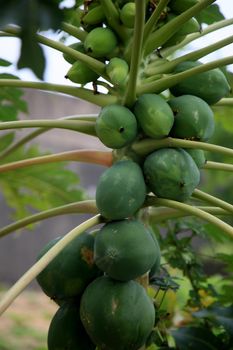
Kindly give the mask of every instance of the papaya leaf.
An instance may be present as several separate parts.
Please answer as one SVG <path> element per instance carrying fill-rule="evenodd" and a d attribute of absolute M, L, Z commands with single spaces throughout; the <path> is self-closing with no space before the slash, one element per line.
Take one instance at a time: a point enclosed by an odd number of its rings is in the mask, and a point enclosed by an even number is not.
<path fill-rule="evenodd" d="M 7 60 L 3 59 L 0 59 L 0 66 L 5 67 L 7 67 L 11 65 L 12 63 Z"/>
<path fill-rule="evenodd" d="M 218 5 L 216 4 L 212 4 L 200 12 L 196 17 L 199 22 L 200 23 L 211 24 L 222 20 L 225 18 L 223 14 L 221 12 Z"/>

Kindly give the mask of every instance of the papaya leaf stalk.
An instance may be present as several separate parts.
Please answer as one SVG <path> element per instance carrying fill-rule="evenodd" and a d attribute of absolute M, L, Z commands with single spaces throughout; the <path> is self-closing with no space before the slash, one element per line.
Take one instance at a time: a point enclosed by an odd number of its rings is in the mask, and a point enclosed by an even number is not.
<path fill-rule="evenodd" d="M 204 164 L 203 169 L 210 170 L 217 170 L 224 171 L 233 172 L 233 164 L 224 163 L 209 161 L 207 161 L 205 165 Z"/>
<path fill-rule="evenodd" d="M 63 31 L 83 42 L 85 39 L 88 33 L 84 30 L 82 30 L 79 28 L 78 28 L 75 26 L 65 22 L 64 23 L 63 21 L 62 26 Z"/>
<path fill-rule="evenodd" d="M 233 205 L 211 195 L 200 190 L 196 189 L 195 189 L 192 195 L 193 197 L 205 202 L 206 202 L 219 207 L 225 210 L 231 212 L 229 213 L 233 214 Z"/>

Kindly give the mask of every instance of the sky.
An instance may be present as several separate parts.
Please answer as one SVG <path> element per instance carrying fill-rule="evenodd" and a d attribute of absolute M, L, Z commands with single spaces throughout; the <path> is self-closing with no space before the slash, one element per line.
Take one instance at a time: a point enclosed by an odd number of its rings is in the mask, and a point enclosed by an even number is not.
<path fill-rule="evenodd" d="M 4 71 L 18 75 L 21 79 L 26 80 L 34 81 L 38 80 L 32 72 L 28 69 L 16 70 L 16 64 L 20 49 L 20 40 L 13 38 L 0 38 L 0 57 L 13 62 L 12 66 L 8 68 L 0 68 L 0 73 Z M 44 47 L 47 62 L 44 80 L 50 82 L 61 84 L 68 84 L 73 85 L 73 83 L 64 78 L 70 66 L 63 58 L 61 54 L 56 50 Z M 195 48 L 205 47 L 205 46 L 215 42 L 233 34 L 233 25 L 231 25 L 205 37 L 196 41 L 193 46 Z M 233 43 L 224 48 L 219 50 L 213 54 L 209 55 L 201 61 L 205 62 L 219 58 L 233 55 Z M 231 18 L 233 15 L 233 0 L 219 0 L 214 3 L 218 4 L 222 12 L 226 18 Z M 50 33 L 46 33 L 46 35 L 54 39 L 58 37 L 52 32 Z M 68 5 L 73 3 L 73 0 L 67 0 L 63 2 Z M 228 68 L 233 72 L 233 64 Z M 76 40 L 74 39 L 67 43 L 69 44 Z"/>

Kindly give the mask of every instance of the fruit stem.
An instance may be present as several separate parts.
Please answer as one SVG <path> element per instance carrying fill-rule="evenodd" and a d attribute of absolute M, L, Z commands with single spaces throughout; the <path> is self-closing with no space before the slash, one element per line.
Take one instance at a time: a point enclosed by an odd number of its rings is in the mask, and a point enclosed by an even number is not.
<path fill-rule="evenodd" d="M 32 281 L 60 252 L 74 239 L 80 234 L 86 230 L 90 229 L 90 228 L 103 222 L 103 218 L 99 214 L 84 222 L 72 230 L 68 233 L 60 240 L 40 259 L 6 292 L 0 303 L 0 315 L 11 305 L 16 298 Z"/>
<path fill-rule="evenodd" d="M 182 48 L 191 42 L 196 40 L 200 38 L 217 30 L 233 24 L 233 18 L 229 19 L 225 19 L 208 26 L 199 33 L 194 33 L 189 35 L 180 43 L 171 47 L 167 48 L 161 50 L 160 53 L 162 56 L 163 57 L 167 57 L 171 55 L 176 51 Z"/>
<path fill-rule="evenodd" d="M 145 53 L 148 54 L 152 52 L 154 50 L 162 46 L 167 41 L 180 29 L 182 25 L 209 5 L 216 1 L 217 0 L 204 0 L 200 2 L 199 2 L 178 16 L 177 16 L 166 24 L 160 28 L 150 35 L 148 42 L 145 49 Z"/>
<path fill-rule="evenodd" d="M 211 223 L 219 228 L 224 232 L 230 237 L 233 238 L 233 228 L 228 224 L 213 215 L 198 208 L 187 204 L 168 199 L 164 199 L 150 196 L 148 196 L 146 203 L 146 205 L 150 206 L 154 205 L 159 206 L 165 206 L 171 208 L 180 210 L 191 215 L 193 215 Z"/>
<path fill-rule="evenodd" d="M 80 29 L 75 26 L 65 22 L 62 22 L 62 27 L 63 31 L 64 31 L 69 34 L 81 41 L 84 42 L 85 39 L 88 33 L 85 31 Z"/>
<path fill-rule="evenodd" d="M 223 107 L 221 106 L 228 107 L 232 107 L 233 105 L 233 98 L 222 98 L 218 103 L 213 106 L 216 107 Z"/>
<path fill-rule="evenodd" d="M 17 141 L 12 145 L 6 149 L 1 153 L 0 154 L 0 160 L 1 160 L 8 156 L 16 150 L 21 147 L 25 144 L 43 133 L 47 132 L 48 131 L 53 129 L 51 128 L 38 128 L 38 129 L 30 133 L 18 141 Z M 77 116 L 73 115 L 75 116 L 70 116 L 62 118 L 59 119 L 65 119 L 70 120 L 68 119 L 75 120 L 87 121 L 91 121 L 95 122 L 96 118 L 96 116 Z"/>
<path fill-rule="evenodd" d="M 86 200 L 68 204 L 47 210 L 28 216 L 4 227 L 0 229 L 0 237 L 3 237 L 19 229 L 21 229 L 29 225 L 46 219 L 60 215 L 75 214 L 79 213 L 90 214 L 97 214 L 97 210 L 96 205 L 94 200 Z"/>
<path fill-rule="evenodd" d="M 203 169 L 210 170 L 218 170 L 233 172 L 233 165 L 231 164 L 216 162 L 211 161 L 207 161 L 203 167 Z"/>
<path fill-rule="evenodd" d="M 143 33 L 145 17 L 145 2 L 141 0 L 135 0 L 136 8 L 135 21 L 133 38 L 132 47 L 131 61 L 130 66 L 129 77 L 124 103 L 126 105 L 130 108 L 132 107 L 136 99 L 136 85 L 138 74 L 139 67 L 141 60 L 142 53 Z"/>
<path fill-rule="evenodd" d="M 230 44 L 233 42 L 233 36 L 231 36 L 226 38 L 215 43 L 198 50 L 189 53 L 179 57 L 169 62 L 167 62 L 158 67 L 155 66 L 153 67 L 148 66 L 148 67 L 145 72 L 146 74 L 151 75 L 162 73 L 168 73 L 172 72 L 177 65 L 183 62 L 188 61 L 195 61 L 213 52 L 217 51 L 217 50 Z"/>
<path fill-rule="evenodd" d="M 66 85 L 54 84 L 43 82 L 26 81 L 22 81 L 17 79 L 0 79 L 0 86 L 6 87 L 10 87 L 29 88 L 62 93 L 83 99 L 84 100 L 90 102 L 99 106 L 105 106 L 109 104 L 117 103 L 117 97 L 115 96 L 103 94 L 97 93 L 99 94 L 94 94 L 92 90 L 87 89 L 83 88 L 70 86 Z"/>
<path fill-rule="evenodd" d="M 196 189 L 195 189 L 192 195 L 193 197 L 211 204 L 219 207 L 225 210 L 231 212 L 229 213 L 233 214 L 233 205 L 222 200 L 216 197 L 206 193 L 200 190 Z"/>
<path fill-rule="evenodd" d="M 113 0 L 100 0 L 100 2 L 102 6 L 102 8 L 107 19 L 108 25 L 113 28 L 113 29 L 118 35 L 122 41 L 123 41 L 127 40 L 127 36 L 124 28 L 121 26 L 120 21 L 120 17 L 117 9 L 115 5 L 112 1 Z"/>
<path fill-rule="evenodd" d="M 138 94 L 149 93 L 153 92 L 154 93 L 159 93 L 171 87 L 188 78 L 200 73 L 204 73 L 205 72 L 219 67 L 222 66 L 228 65 L 233 63 L 233 56 L 229 56 L 221 59 L 215 60 L 211 62 L 204 64 L 198 66 L 173 75 L 170 75 L 166 77 L 150 83 L 144 85 L 138 86 L 137 93 Z"/>
<path fill-rule="evenodd" d="M 47 155 L 22 160 L 0 165 L 0 173 L 27 167 L 30 166 L 51 163 L 55 162 L 72 161 L 86 162 L 87 163 L 96 164 L 104 166 L 108 166 L 108 167 L 112 165 L 112 152 L 107 151 L 103 151 L 89 150 L 81 149 L 83 150 L 76 150 L 58 153 L 57 154 Z"/>
<path fill-rule="evenodd" d="M 197 141 L 193 141 L 187 140 L 168 137 L 160 140 L 150 139 L 146 139 L 142 141 L 140 141 L 132 145 L 132 149 L 137 153 L 141 155 L 146 155 L 158 149 L 168 147 L 172 147 L 176 148 L 176 147 L 196 149 L 201 149 L 205 151 L 207 151 L 219 153 L 228 156 L 233 156 L 233 151 L 232 149 L 213 144 L 206 143 Z"/>

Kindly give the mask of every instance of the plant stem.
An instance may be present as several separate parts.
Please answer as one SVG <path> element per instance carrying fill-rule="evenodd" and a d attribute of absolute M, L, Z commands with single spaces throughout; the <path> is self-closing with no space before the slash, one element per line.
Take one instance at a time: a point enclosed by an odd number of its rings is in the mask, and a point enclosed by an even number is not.
<path fill-rule="evenodd" d="M 113 29 L 118 35 L 122 41 L 128 40 L 127 39 L 127 37 L 125 29 L 121 24 L 120 21 L 120 17 L 116 7 L 112 0 L 100 0 L 103 10 L 109 26 L 113 28 Z"/>
<path fill-rule="evenodd" d="M 186 61 L 195 61 L 215 51 L 232 43 L 233 41 L 233 36 L 230 36 L 211 45 L 207 46 L 203 48 L 189 53 L 179 57 L 158 67 L 151 67 L 150 69 L 150 65 L 146 70 L 146 74 L 151 75 L 151 74 L 168 73 L 172 72 L 175 67 L 179 64 Z"/>
<path fill-rule="evenodd" d="M 233 98 L 223 98 L 218 102 L 216 102 L 218 103 L 213 106 L 215 107 L 233 107 Z"/>
<path fill-rule="evenodd" d="M 60 252 L 75 238 L 84 231 L 89 229 L 94 226 L 99 224 L 103 221 L 102 217 L 98 214 L 84 222 L 72 230 L 68 233 L 60 240 L 40 259 L 6 292 L 0 303 L 0 315 L 9 307 L 16 298 L 32 281 Z"/>
<path fill-rule="evenodd" d="M 214 152 L 229 156 L 233 156 L 233 150 L 228 148 L 216 145 L 197 141 L 193 141 L 187 140 L 168 137 L 160 140 L 150 139 L 146 139 L 138 142 L 132 145 L 132 149 L 137 153 L 141 155 L 146 155 L 158 149 L 167 147 L 170 148 L 174 148 L 179 147 L 184 148 L 201 149 L 207 151 Z"/>
<path fill-rule="evenodd" d="M 221 59 L 215 60 L 211 62 L 204 64 L 202 64 L 198 66 L 173 75 L 169 75 L 169 76 L 156 81 L 144 85 L 138 86 L 137 93 L 138 94 L 148 93 L 152 92 L 155 93 L 159 93 L 171 87 L 188 78 L 198 74 L 201 73 L 223 66 L 228 65 L 233 63 L 233 56 L 229 56 Z"/>
<path fill-rule="evenodd" d="M 226 171 L 233 172 L 233 165 L 231 164 L 216 162 L 211 161 L 207 161 L 203 167 L 203 169 L 210 170 L 215 170 Z"/>
<path fill-rule="evenodd" d="M 178 16 L 177 16 L 166 24 L 151 34 L 145 49 L 145 53 L 148 54 L 152 52 L 153 50 L 158 48 L 162 46 L 167 41 L 179 30 L 182 25 L 209 5 L 216 1 L 214 0 L 204 0 L 200 2 L 199 2 Z"/>
<path fill-rule="evenodd" d="M 85 200 L 87 201 L 83 201 L 72 203 L 54 208 L 47 210 L 28 216 L 25 218 L 19 220 L 0 229 L 0 237 L 4 237 L 10 233 L 14 232 L 19 229 L 21 229 L 29 225 L 46 219 L 60 215 L 75 214 L 82 213 L 87 214 L 97 214 L 97 210 L 96 205 L 94 200 Z"/>
<path fill-rule="evenodd" d="M 65 22 L 63 22 L 62 25 L 63 32 L 64 31 L 69 34 L 81 41 L 84 42 L 85 39 L 88 33 L 85 31 L 75 26 Z"/>
<path fill-rule="evenodd" d="M 219 207 L 225 210 L 231 212 L 229 213 L 233 214 L 233 205 L 231 205 L 231 204 L 204 192 L 200 190 L 196 189 L 195 189 L 192 195 L 193 197 L 201 200 L 211 204 Z"/>
<path fill-rule="evenodd" d="M 26 81 L 22 81 L 17 79 L 0 79 L 0 86 L 5 87 L 14 87 L 25 88 L 36 89 L 55 92 L 62 93 L 83 99 L 84 100 L 102 107 L 111 104 L 117 103 L 118 100 L 116 96 L 101 94 L 100 93 L 96 94 L 91 90 L 83 88 L 70 86 L 66 85 L 55 84 L 43 82 Z"/>
<path fill-rule="evenodd" d="M 131 108 L 134 103 L 136 99 L 136 84 L 138 75 L 138 71 L 141 60 L 142 53 L 143 33 L 144 24 L 145 18 L 145 2 L 141 0 L 135 0 L 136 8 L 135 22 L 133 38 L 131 60 L 130 66 L 129 79 L 126 92 L 124 104 Z"/>
<path fill-rule="evenodd" d="M 95 123 L 91 122 L 80 121 L 76 121 L 66 120 L 68 121 L 60 120 L 49 120 L 39 119 L 37 120 L 24 120 L 16 121 L 4 122 L 0 123 L 0 130 L 4 130 L 22 128 L 44 127 L 51 128 L 59 128 L 72 130 L 93 136 L 96 136 L 95 127 Z"/>
<path fill-rule="evenodd" d="M 64 152 L 50 155 L 46 155 L 22 160 L 0 165 L 0 173 L 27 167 L 30 166 L 51 163 L 55 162 L 72 161 L 76 161 L 108 166 L 108 167 L 112 165 L 112 152 L 106 151 L 87 150 L 83 149 L 84 150 L 77 150 Z"/>
<path fill-rule="evenodd" d="M 198 217 L 202 219 L 211 223 L 219 228 L 230 237 L 233 238 L 233 227 L 211 214 L 204 211 L 196 207 L 183 203 L 168 199 L 165 199 L 153 197 L 148 197 L 146 203 L 149 206 L 155 205 L 158 206 L 165 206 L 170 208 L 177 209 L 190 214 Z"/>

